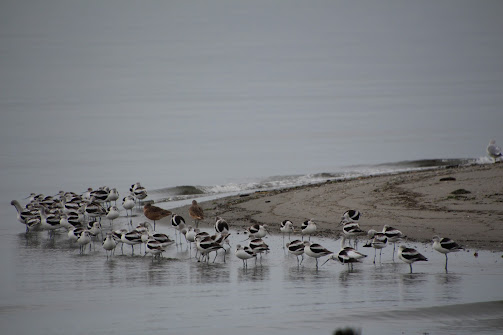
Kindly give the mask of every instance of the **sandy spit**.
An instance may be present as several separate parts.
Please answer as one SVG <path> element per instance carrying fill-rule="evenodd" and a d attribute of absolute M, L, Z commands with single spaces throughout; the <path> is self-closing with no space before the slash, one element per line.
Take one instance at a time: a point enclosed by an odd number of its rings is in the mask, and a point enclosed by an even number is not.
<path fill-rule="evenodd" d="M 205 218 L 199 227 L 213 226 L 217 215 L 226 219 L 232 227 L 247 227 L 255 223 L 267 224 L 270 233 L 279 233 L 279 223 L 286 219 L 291 220 L 299 231 L 302 222 L 313 218 L 318 225 L 317 235 L 337 238 L 342 232 L 338 224 L 344 211 L 355 208 L 361 212 L 360 227 L 365 230 L 374 229 L 380 231 L 385 223 L 401 230 L 410 240 L 420 242 L 429 242 L 434 235 L 448 237 L 469 248 L 503 251 L 503 163 L 463 167 L 454 167 L 416 172 L 409 172 L 339 181 L 328 181 L 324 183 L 271 191 L 243 194 L 200 203 L 205 212 Z M 191 221 L 188 212 L 188 206 L 172 209 L 173 212 L 185 216 L 187 222 Z"/>

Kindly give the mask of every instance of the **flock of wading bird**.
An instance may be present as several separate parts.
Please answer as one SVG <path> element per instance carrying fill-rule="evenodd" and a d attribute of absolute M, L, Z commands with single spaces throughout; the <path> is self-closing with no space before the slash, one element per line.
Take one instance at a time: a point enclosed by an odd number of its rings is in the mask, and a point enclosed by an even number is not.
<path fill-rule="evenodd" d="M 147 203 L 143 205 L 143 215 L 153 222 L 153 227 L 147 220 L 133 228 L 132 223 L 133 210 L 137 205 L 140 209 L 141 203 L 147 196 L 147 190 L 138 183 L 131 185 L 129 194 L 121 200 L 128 219 L 127 228 L 113 229 L 114 220 L 120 217 L 120 211 L 117 205 L 119 194 L 116 188 L 102 187 L 94 190 L 90 188 L 82 194 L 60 191 L 56 196 L 46 196 L 32 193 L 27 204 L 23 208 L 17 200 L 10 201 L 17 211 L 17 219 L 26 226 L 26 232 L 45 230 L 49 232 L 49 238 L 54 238 L 57 231 L 65 230 L 69 240 L 79 246 L 81 255 L 99 240 L 108 257 L 114 254 L 116 248 L 120 243 L 122 254 L 124 243 L 131 246 L 133 256 L 135 245 L 144 246 L 144 255 L 150 253 L 155 258 L 159 258 L 169 245 L 182 243 L 182 235 L 192 250 L 192 243 L 196 246 L 196 259 L 209 262 L 209 253 L 215 252 L 214 263 L 221 248 L 225 255 L 230 248 L 229 238 L 230 234 L 229 223 L 218 215 L 215 220 L 215 235 L 198 229 L 199 222 L 205 218 L 203 210 L 194 199 L 187 212 L 194 221 L 194 226 L 187 225 L 183 217 L 168 210 Z M 363 246 L 374 248 L 374 265 L 378 249 L 380 262 L 383 250 L 389 243 L 393 244 L 393 262 L 396 244 L 407 237 L 398 230 L 385 224 L 381 232 L 372 229 L 365 233 L 358 224 L 362 214 L 356 210 L 348 210 L 343 214 L 339 225 L 342 229 L 341 249 L 336 253 L 326 249 L 320 244 L 310 242 L 311 235 L 317 231 L 317 224 L 312 220 L 307 220 L 301 224 L 301 240 L 291 241 L 290 235 L 295 232 L 294 224 L 289 220 L 285 220 L 280 223 L 279 230 L 283 237 L 283 247 L 296 256 L 298 267 L 302 264 L 304 254 L 315 259 L 318 269 L 318 258 L 329 256 L 323 264 L 333 260 L 348 265 L 348 269 L 353 269 L 353 264 L 368 256 L 357 250 L 358 239 L 366 235 L 367 243 Z M 243 261 L 243 267 L 248 267 L 247 260 L 258 256 L 269 251 L 269 246 L 261 239 L 268 234 L 268 225 L 254 224 L 246 230 L 248 245 L 244 246 L 237 244 L 235 252 L 235 256 Z M 457 243 L 448 238 L 433 236 L 433 249 L 445 255 L 445 270 L 447 273 L 448 253 L 463 249 Z M 412 274 L 412 263 L 428 260 L 415 249 L 400 245 L 398 249 L 398 258 L 408 264 Z M 175 231 L 175 241 L 165 234 L 155 231 L 156 221 L 171 216 L 171 224 Z M 110 221 L 110 229 L 104 235 L 101 221 L 105 218 Z M 285 235 L 288 235 L 289 243 L 284 243 Z M 304 240 L 304 235 L 308 235 L 308 240 Z"/>

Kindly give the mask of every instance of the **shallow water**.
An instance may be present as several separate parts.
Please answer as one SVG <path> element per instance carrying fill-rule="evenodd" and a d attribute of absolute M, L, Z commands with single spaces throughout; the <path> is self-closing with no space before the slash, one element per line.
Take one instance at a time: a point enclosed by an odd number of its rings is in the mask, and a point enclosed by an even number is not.
<path fill-rule="evenodd" d="M 18 223 L 16 231 L 3 234 L 2 252 L 10 257 L 2 259 L 3 265 L 2 286 L 12 288 L 2 291 L 2 304 L 0 308 L 0 322 L 8 334 L 20 333 L 63 334 L 72 328 L 76 333 L 95 334 L 135 333 L 154 334 L 161 332 L 184 334 L 205 332 L 212 334 L 255 333 L 259 331 L 283 334 L 300 334 L 309 331 L 328 334 L 338 328 L 349 326 L 362 330 L 363 334 L 403 333 L 408 334 L 442 331 L 459 334 L 469 334 L 475 328 L 488 334 L 495 334 L 503 331 L 503 292 L 499 289 L 503 272 L 501 253 L 478 251 L 478 257 L 474 257 L 474 251 L 463 251 L 449 256 L 449 274 L 444 271 L 444 257 L 429 246 L 414 244 L 430 261 L 413 264 L 414 273 L 409 275 L 409 267 L 400 261 L 392 262 L 390 245 L 383 251 L 382 263 L 372 264 L 373 249 L 359 248 L 369 256 L 351 272 L 347 267 L 332 261 L 316 269 L 314 260 L 306 256 L 302 265 L 298 266 L 295 256 L 285 254 L 282 235 L 269 235 L 265 239 L 272 250 L 256 263 L 250 259 L 247 269 L 230 251 L 225 260 L 221 252 L 214 263 L 199 263 L 185 243 L 181 246 L 172 245 L 161 260 L 141 256 L 137 246 L 133 257 L 130 246 L 124 246 L 123 256 L 119 247 L 109 261 L 99 243 L 89 252 L 80 256 L 78 246 L 70 244 L 63 232 L 52 240 L 43 232 L 22 233 L 22 226 Z M 245 244 L 246 235 L 233 229 L 230 239 L 233 251 L 238 243 Z M 312 238 L 334 252 L 339 249 L 339 240 Z M 156 228 L 173 236 L 174 230 L 160 223 Z M 212 231 L 203 225 L 203 230 Z"/>

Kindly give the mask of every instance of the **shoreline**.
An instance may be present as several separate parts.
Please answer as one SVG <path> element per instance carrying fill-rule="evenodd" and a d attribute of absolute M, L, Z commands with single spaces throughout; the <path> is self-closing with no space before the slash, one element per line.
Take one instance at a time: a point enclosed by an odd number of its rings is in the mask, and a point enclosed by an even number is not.
<path fill-rule="evenodd" d="M 206 216 L 199 227 L 213 227 L 216 215 L 225 218 L 233 228 L 241 227 L 244 229 L 255 223 L 267 224 L 270 233 L 279 233 L 279 223 L 286 219 L 291 220 L 298 232 L 302 222 L 308 219 L 314 219 L 318 226 L 315 236 L 320 236 L 337 238 L 342 235 L 342 227 L 338 227 L 341 216 L 347 209 L 357 209 L 363 214 L 359 222 L 361 228 L 366 231 L 373 229 L 380 231 L 385 224 L 395 227 L 407 235 L 409 241 L 429 243 L 434 235 L 451 238 L 467 248 L 503 251 L 503 163 L 461 166 L 427 170 L 402 172 L 383 175 L 359 177 L 347 180 L 334 180 L 321 183 L 267 191 L 260 191 L 201 202 Z M 187 205 L 171 209 L 173 213 L 184 215 L 188 225 L 192 224 Z"/>

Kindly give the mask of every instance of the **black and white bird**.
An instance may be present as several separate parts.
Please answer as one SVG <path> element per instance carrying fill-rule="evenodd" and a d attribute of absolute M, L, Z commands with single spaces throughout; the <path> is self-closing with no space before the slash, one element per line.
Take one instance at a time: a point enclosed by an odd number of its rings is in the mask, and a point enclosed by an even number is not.
<path fill-rule="evenodd" d="M 330 255 L 328 259 L 322 264 L 323 265 L 330 260 L 336 260 L 343 264 L 348 264 L 348 270 L 353 268 L 353 263 L 357 263 L 361 261 L 359 260 L 368 256 L 359 252 L 355 249 L 349 246 L 345 245 L 346 238 L 344 235 L 341 240 L 341 250 L 336 254 Z"/>
<path fill-rule="evenodd" d="M 380 251 L 380 261 L 381 263 L 382 253 L 382 249 L 386 247 L 388 240 L 385 234 L 380 232 L 378 232 L 373 229 L 372 229 L 368 231 L 368 238 L 372 240 L 363 247 L 371 247 L 375 250 L 373 263 L 375 264 L 376 256 L 376 252 L 378 248 Z"/>
<path fill-rule="evenodd" d="M 218 233 L 228 233 L 229 231 L 229 226 L 226 220 L 222 218 L 219 216 L 217 216 L 215 220 L 215 231 Z"/>
<path fill-rule="evenodd" d="M 172 216 L 171 220 L 171 224 L 175 230 L 175 241 L 177 245 L 178 243 L 176 240 L 176 233 L 178 230 L 179 241 L 180 239 L 180 245 L 182 244 L 181 235 L 182 230 L 186 227 L 186 224 L 184 218 L 180 215 L 173 213 Z"/>
<path fill-rule="evenodd" d="M 304 253 L 307 255 L 316 259 L 316 268 L 318 268 L 318 258 L 332 254 L 333 252 L 328 250 L 319 244 L 315 243 L 312 243 L 308 241 L 304 241 Z"/>
<path fill-rule="evenodd" d="M 288 250 L 288 252 L 296 256 L 297 260 L 298 266 L 300 266 L 304 258 L 303 256 L 304 252 L 305 245 L 304 244 L 301 240 L 295 240 L 290 242 L 286 243 L 286 247 Z M 301 256 L 301 259 L 299 263 L 299 260 L 299 256 Z"/>
<path fill-rule="evenodd" d="M 359 220 L 361 216 L 361 214 L 358 210 L 350 209 L 352 210 L 347 210 L 347 211 L 343 213 L 339 226 L 349 222 L 355 222 Z"/>
<path fill-rule="evenodd" d="M 402 245 L 401 245 L 398 250 L 398 255 L 400 259 L 406 263 L 408 263 L 410 267 L 410 273 L 412 273 L 412 263 L 419 261 L 428 261 L 428 259 L 417 251 L 417 250 L 412 248 L 408 248 Z"/>
<path fill-rule="evenodd" d="M 239 244 L 236 247 L 236 251 L 235 253 L 236 257 L 237 257 L 243 261 L 243 267 L 246 268 L 247 266 L 247 260 L 251 258 L 256 257 L 256 253 L 248 246 L 244 246 L 244 247 Z"/>
<path fill-rule="evenodd" d="M 384 225 L 382 232 L 383 233 L 385 234 L 389 242 L 393 243 L 393 250 L 392 259 L 394 262 L 394 257 L 396 242 L 398 242 L 407 237 L 399 230 L 395 228 L 388 225 Z"/>
<path fill-rule="evenodd" d="M 283 237 L 283 246 L 284 244 L 284 235 L 287 234 L 290 241 L 290 236 L 293 231 L 294 233 L 294 227 L 293 223 L 289 220 L 283 220 L 280 224 L 280 232 L 282 233 Z"/>
<path fill-rule="evenodd" d="M 446 259 L 445 268 L 446 274 L 448 271 L 448 256 L 447 254 L 451 252 L 457 252 L 464 249 L 460 246 L 454 241 L 449 238 L 440 238 L 439 236 L 435 236 L 432 238 L 433 244 L 433 249 L 439 252 L 444 254 Z"/>
<path fill-rule="evenodd" d="M 309 241 L 311 236 L 317 230 L 317 226 L 313 219 L 309 219 L 311 220 L 307 220 L 302 223 L 301 228 L 302 239 L 303 241 L 304 235 L 309 235 Z"/>

